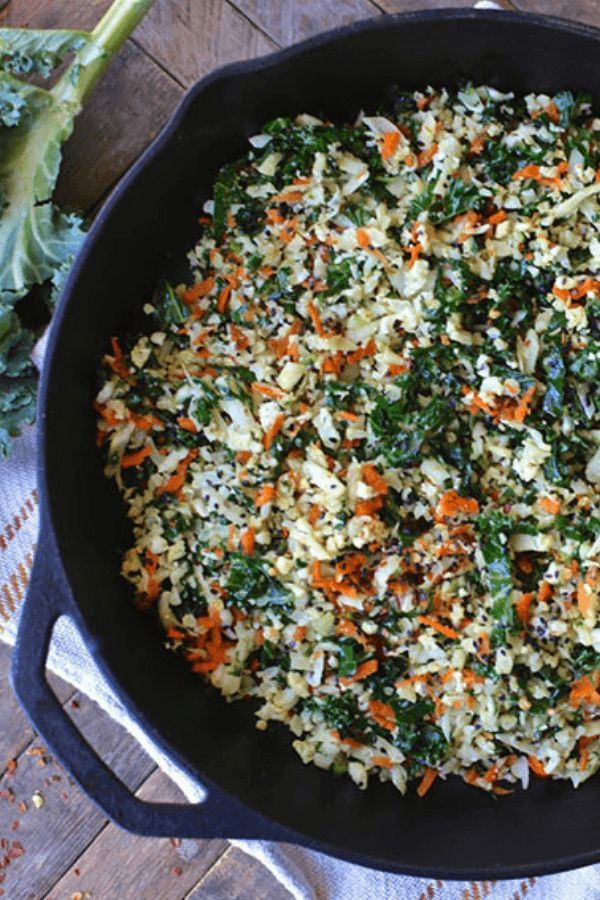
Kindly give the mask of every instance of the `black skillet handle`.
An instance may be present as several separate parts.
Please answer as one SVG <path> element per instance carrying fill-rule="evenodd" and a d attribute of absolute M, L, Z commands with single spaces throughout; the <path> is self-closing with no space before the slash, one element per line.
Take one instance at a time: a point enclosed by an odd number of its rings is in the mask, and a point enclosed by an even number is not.
<path fill-rule="evenodd" d="M 291 839 L 280 826 L 251 811 L 243 804 L 219 790 L 211 788 L 205 801 L 197 804 L 187 804 L 144 802 L 133 795 L 128 788 L 106 765 L 87 742 L 62 707 L 47 682 L 45 671 L 53 628 L 56 621 L 66 610 L 68 591 L 63 579 L 61 564 L 54 546 L 50 528 L 42 528 L 31 580 L 21 617 L 13 658 L 12 679 L 15 692 L 35 728 L 59 760 L 84 790 L 108 817 L 127 830 L 140 835 L 163 837 Z"/>

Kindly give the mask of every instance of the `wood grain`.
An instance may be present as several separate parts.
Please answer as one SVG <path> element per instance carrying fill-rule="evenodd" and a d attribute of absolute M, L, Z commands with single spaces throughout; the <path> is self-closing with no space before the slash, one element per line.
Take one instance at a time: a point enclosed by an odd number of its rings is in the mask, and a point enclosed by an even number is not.
<path fill-rule="evenodd" d="M 187 87 L 211 70 L 230 62 L 262 55 L 277 49 L 277 45 L 257 29 L 236 9 L 224 0 L 157 0 L 136 31 L 135 40 L 151 57 L 167 70 L 183 85 Z"/>
<path fill-rule="evenodd" d="M 320 0 L 305 0 L 293 3 L 276 0 L 234 0 L 236 6 L 255 24 L 282 47 L 305 39 L 321 31 L 348 24 L 357 20 L 380 15 L 381 11 L 372 0 L 335 0 L 331 3 Z"/>
<path fill-rule="evenodd" d="M 224 840 L 207 841 L 189 840 L 176 841 L 136 837 L 109 823 L 65 875 L 51 888 L 48 900 L 62 900 L 79 891 L 86 892 L 93 898 L 128 898 L 150 896 L 162 900 L 178 900 L 187 894 L 225 851 L 228 845 Z M 156 770 L 137 793 L 142 799 L 179 802 L 186 802 L 182 794 L 165 774 Z"/>
<path fill-rule="evenodd" d="M 496 0 L 500 5 L 510 9 L 516 8 L 521 11 L 552 15 L 577 20 L 598 26 L 600 22 L 600 3 L 596 0 Z M 473 7 L 476 0 L 374 0 L 381 9 L 389 13 L 398 13 L 424 9 Z"/>
<path fill-rule="evenodd" d="M 11 650 L 4 644 L 0 644 L 0 778 L 5 773 L 7 760 L 17 758 L 32 741 L 35 735 L 13 692 L 10 682 Z M 65 703 L 74 693 L 74 688 L 54 675 L 50 675 L 50 683 L 60 702 Z"/>
<path fill-rule="evenodd" d="M 179 84 L 167 75 L 132 42 L 128 42 L 113 62 L 76 121 L 74 132 L 64 148 L 63 163 L 55 195 L 58 202 L 67 208 L 76 208 L 87 212 L 98 200 L 132 164 L 160 130 L 175 109 L 183 93 Z M 146 102 L 148 96 L 152 98 L 151 103 Z"/>
<path fill-rule="evenodd" d="M 9 0 L 7 7 L 0 14 L 0 22 L 1 26 L 18 27 L 57 28 L 71 28 L 88 30 L 92 28 L 110 5 L 111 0 L 70 0 L 66 3 L 62 0 Z"/>
<path fill-rule="evenodd" d="M 186 900 L 289 900 L 292 896 L 270 872 L 259 862 L 237 848 L 230 847 L 193 890 L 187 895 Z"/>
<path fill-rule="evenodd" d="M 514 0 L 516 6 L 523 11 L 563 17 L 569 19 L 584 22 L 600 28 L 600 3 L 596 0 L 549 0 Z"/>
<path fill-rule="evenodd" d="M 6 773 L 0 781 L 0 829 L 0 838 L 19 841 L 25 850 L 24 856 L 13 860 L 5 871 L 6 879 L 2 886 L 10 900 L 35 900 L 45 895 L 63 872 L 75 863 L 106 823 L 105 817 L 50 756 L 40 752 L 38 740 L 17 757 L 17 767 L 13 774 Z M 66 708 L 83 734 L 98 751 L 109 767 L 131 788 L 136 790 L 154 769 L 154 764 L 133 738 L 115 723 L 92 701 L 84 695 L 76 694 L 73 699 L 80 705 L 75 709 L 68 703 Z M 35 790 L 40 791 L 44 799 L 44 806 L 37 810 L 31 801 Z M 19 811 L 19 801 L 27 804 L 27 812 Z M 12 792 L 13 802 L 3 792 Z M 14 822 L 19 822 L 16 831 L 12 830 Z M 39 765 L 44 758 L 48 760 L 46 765 Z"/>

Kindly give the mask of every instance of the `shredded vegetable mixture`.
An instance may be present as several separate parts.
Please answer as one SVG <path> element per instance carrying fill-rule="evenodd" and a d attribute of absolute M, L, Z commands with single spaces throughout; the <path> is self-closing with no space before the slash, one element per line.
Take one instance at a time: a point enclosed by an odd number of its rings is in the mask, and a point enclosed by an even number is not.
<path fill-rule="evenodd" d="M 258 699 L 257 729 L 273 720 L 286 723 L 302 761 L 347 774 L 362 788 L 373 775 L 404 791 L 412 778 L 422 796 L 438 777 L 454 773 L 478 787 L 501 795 L 534 774 L 582 782 L 600 767 L 600 626 L 597 619 L 600 576 L 600 398 L 600 122 L 585 95 L 516 97 L 483 86 L 453 93 L 435 91 L 395 96 L 382 115 L 361 115 L 354 125 L 335 125 L 306 115 L 269 122 L 244 158 L 222 169 L 204 213 L 200 240 L 189 256 L 194 278 L 190 287 L 162 284 L 145 310 L 154 321 L 147 334 L 111 342 L 96 403 L 107 475 L 117 481 L 133 523 L 135 542 L 122 563 L 140 607 L 155 609 L 172 647 L 229 699 Z"/>

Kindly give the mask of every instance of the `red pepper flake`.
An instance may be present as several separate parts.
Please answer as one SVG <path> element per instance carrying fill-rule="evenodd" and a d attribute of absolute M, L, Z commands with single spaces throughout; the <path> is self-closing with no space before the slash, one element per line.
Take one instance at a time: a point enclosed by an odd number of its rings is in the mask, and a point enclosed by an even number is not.
<path fill-rule="evenodd" d="M 13 775 L 16 770 L 18 766 L 17 762 L 13 757 L 7 761 L 6 765 L 7 775 Z"/>
<path fill-rule="evenodd" d="M 79 877 L 81 873 L 79 868 L 75 868 L 73 871 L 73 874 L 77 877 Z"/>
<path fill-rule="evenodd" d="M 181 846 L 181 838 L 172 837 L 170 838 L 169 839 L 169 843 L 175 848 L 177 848 Z"/>
<path fill-rule="evenodd" d="M 19 828 L 20 824 L 19 820 L 14 820 L 11 825 L 11 831 L 15 831 Z"/>
<path fill-rule="evenodd" d="M 10 860 L 8 856 L 4 855 L 0 860 L 0 869 L 4 868 L 10 864 Z"/>
<path fill-rule="evenodd" d="M 78 701 L 74 699 L 73 698 L 70 702 L 70 704 L 71 708 L 75 709 L 79 709 L 80 707 L 80 705 Z"/>
<path fill-rule="evenodd" d="M 17 841 L 14 841 L 8 851 L 8 855 L 9 859 L 15 859 L 20 857 L 24 855 L 25 851 L 21 843 Z"/>
<path fill-rule="evenodd" d="M 172 876 L 173 874 L 175 877 L 179 877 L 183 874 L 183 870 L 180 866 L 176 866 L 171 869 Z"/>
<path fill-rule="evenodd" d="M 20 812 L 24 813 L 28 810 L 27 804 L 23 801 L 19 801 L 18 808 Z"/>

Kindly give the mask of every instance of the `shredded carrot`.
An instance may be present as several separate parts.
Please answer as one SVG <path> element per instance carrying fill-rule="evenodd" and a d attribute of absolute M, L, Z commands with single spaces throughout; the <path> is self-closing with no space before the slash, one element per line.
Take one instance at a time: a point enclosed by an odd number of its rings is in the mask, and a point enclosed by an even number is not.
<path fill-rule="evenodd" d="M 342 410 L 337 413 L 338 418 L 339 418 L 352 423 L 359 421 L 360 416 L 350 411 Z"/>
<path fill-rule="evenodd" d="M 255 495 L 255 504 L 257 507 L 261 507 L 273 501 L 276 495 L 276 488 L 271 484 L 264 484 Z"/>
<path fill-rule="evenodd" d="M 437 631 L 447 637 L 454 640 L 459 638 L 459 633 L 452 628 L 444 625 L 432 617 L 426 615 L 417 616 L 417 621 Z"/>
<path fill-rule="evenodd" d="M 487 219 L 487 223 L 493 226 L 495 226 L 507 219 L 507 213 L 503 208 L 497 212 L 491 215 Z"/>
<path fill-rule="evenodd" d="M 428 164 L 432 160 L 436 154 L 438 149 L 438 144 L 433 144 L 427 149 L 422 151 L 418 154 L 417 161 L 417 167 L 421 168 Z"/>
<path fill-rule="evenodd" d="M 360 501 L 356 504 L 355 511 L 355 516 L 366 516 L 373 517 L 383 507 L 384 503 L 383 496 L 378 496 L 367 500 Z"/>
<path fill-rule="evenodd" d="M 479 155 L 483 152 L 488 135 L 487 134 L 487 129 L 485 129 L 477 135 L 470 143 L 469 154 L 472 155 Z"/>
<path fill-rule="evenodd" d="M 296 345 L 291 342 L 291 336 L 301 333 L 302 327 L 300 320 L 295 320 L 285 335 L 279 338 L 269 339 L 267 343 L 272 352 L 279 358 L 289 355 L 293 358 L 298 358 L 298 351 Z"/>
<path fill-rule="evenodd" d="M 558 515 L 561 509 L 561 505 L 559 501 L 553 498 L 549 497 L 543 497 L 538 500 L 538 505 L 546 512 L 552 515 Z"/>
<path fill-rule="evenodd" d="M 278 194 L 273 195 L 270 199 L 271 201 L 282 202 L 290 204 L 296 203 L 302 201 L 303 197 L 302 191 L 296 190 L 291 190 Z"/>
<path fill-rule="evenodd" d="M 111 346 L 113 355 L 112 359 L 109 357 L 104 357 L 111 369 L 120 377 L 126 380 L 131 379 L 131 372 L 126 366 L 123 353 L 116 337 L 111 337 Z"/>
<path fill-rule="evenodd" d="M 238 451 L 235 457 L 236 461 L 243 465 L 247 463 L 250 459 L 252 455 L 251 451 Z"/>
<path fill-rule="evenodd" d="M 227 307 L 232 290 L 231 285 L 227 284 L 221 290 L 218 296 L 216 307 L 218 312 L 222 315 L 224 314 Z"/>
<path fill-rule="evenodd" d="M 191 418 L 185 417 L 179 417 L 177 420 L 178 425 L 184 430 L 193 433 L 197 433 L 198 430 L 194 422 Z"/>
<path fill-rule="evenodd" d="M 179 629 L 174 627 L 170 627 L 167 631 L 167 636 L 171 639 L 177 640 L 181 640 L 185 638 L 185 633 Z"/>
<path fill-rule="evenodd" d="M 245 349 L 249 346 L 250 342 L 245 333 L 238 327 L 234 324 L 230 322 L 229 327 L 231 338 L 234 342 L 237 350 L 241 351 Z"/>
<path fill-rule="evenodd" d="M 408 268 L 412 269 L 423 250 L 423 246 L 419 241 L 417 243 L 402 247 L 402 249 L 404 252 L 409 254 Z"/>
<path fill-rule="evenodd" d="M 571 688 L 569 696 L 569 702 L 572 707 L 577 708 L 583 703 L 589 705 L 600 706 L 600 695 L 587 675 L 574 682 Z"/>
<path fill-rule="evenodd" d="M 339 376 L 341 373 L 345 358 L 344 354 L 340 351 L 335 351 L 337 352 L 333 355 L 324 359 L 321 369 L 323 373 L 331 373 Z"/>
<path fill-rule="evenodd" d="M 360 742 L 354 739 L 348 737 L 342 738 L 337 730 L 335 730 L 330 732 L 332 737 L 337 740 L 341 743 L 353 748 L 362 748 L 364 745 Z"/>
<path fill-rule="evenodd" d="M 213 289 L 215 284 L 215 280 L 213 276 L 209 276 L 204 280 L 187 288 L 183 294 L 183 300 L 186 304 L 190 305 L 209 294 Z"/>
<path fill-rule="evenodd" d="M 123 455 L 121 459 L 121 467 L 127 469 L 125 468 L 138 467 L 152 452 L 151 448 L 146 446 L 137 451 Z"/>
<path fill-rule="evenodd" d="M 371 464 L 364 464 L 361 469 L 361 473 L 363 481 L 375 490 L 379 494 L 387 494 L 389 487 L 385 478 L 380 474 L 375 465 Z"/>
<path fill-rule="evenodd" d="M 364 358 L 372 356 L 377 352 L 377 347 L 375 341 L 371 338 L 365 346 L 359 348 L 355 351 L 346 354 L 346 360 L 347 364 L 351 365 L 355 364 Z"/>
<path fill-rule="evenodd" d="M 347 677 L 340 677 L 339 680 L 341 684 L 345 686 L 368 677 L 373 674 L 378 670 L 379 662 L 375 659 L 374 659 L 361 663 L 358 667 L 354 675 Z"/>
<path fill-rule="evenodd" d="M 531 117 L 533 121 L 543 114 L 546 114 L 551 121 L 555 124 L 558 124 L 560 120 L 560 114 L 557 105 L 553 100 L 545 107 L 533 113 Z"/>
<path fill-rule="evenodd" d="M 530 164 L 512 174 L 513 180 L 518 179 L 527 179 L 536 181 L 542 184 L 557 188 L 561 186 L 562 182 L 560 177 L 568 168 L 568 163 L 562 161 L 556 168 L 556 175 L 551 177 L 542 176 L 540 170 L 540 166 L 535 164 Z"/>
<path fill-rule="evenodd" d="M 543 778 L 549 777 L 542 762 L 536 757 L 532 755 L 528 755 L 527 758 L 529 766 L 532 772 L 537 776 Z"/>
<path fill-rule="evenodd" d="M 532 593 L 524 593 L 516 603 L 515 607 L 518 618 L 523 624 L 528 625 L 531 618 L 531 607 L 536 595 Z"/>
<path fill-rule="evenodd" d="M 423 797 L 429 790 L 437 778 L 438 772 L 435 768 L 428 768 L 425 772 L 419 785 L 417 788 L 417 793 L 419 797 Z"/>
<path fill-rule="evenodd" d="M 592 591 L 584 582 L 580 577 L 577 584 L 577 602 L 579 610 L 583 616 L 588 615 L 592 610 L 594 606 L 594 595 Z"/>
<path fill-rule="evenodd" d="M 277 400 L 284 398 L 286 396 L 284 391 L 279 388 L 270 385 L 254 382 L 251 386 L 252 391 L 272 399 Z"/>
<path fill-rule="evenodd" d="M 242 552 L 247 555 L 253 554 L 255 549 L 255 536 L 253 527 L 250 525 L 242 535 L 240 542 Z"/>
<path fill-rule="evenodd" d="M 356 638 L 358 631 L 356 624 L 350 620 L 346 619 L 342 619 L 337 623 L 336 630 L 336 635 Z"/>
<path fill-rule="evenodd" d="M 553 591 L 551 584 L 544 580 L 539 584 L 538 591 L 538 599 L 541 601 L 547 601 L 552 597 Z"/>
<path fill-rule="evenodd" d="M 313 525 L 317 522 L 320 517 L 322 513 L 322 509 L 316 505 L 311 508 L 307 518 L 310 524 Z"/>
<path fill-rule="evenodd" d="M 317 335 L 323 338 L 328 338 L 334 336 L 326 331 L 323 326 L 318 310 L 312 301 L 307 302 L 307 311 L 310 317 Z"/>
<path fill-rule="evenodd" d="M 401 364 L 391 364 L 388 368 L 388 373 L 393 377 L 401 375 L 408 371 L 409 367 L 408 363 L 403 363 Z"/>
<path fill-rule="evenodd" d="M 285 417 L 282 413 L 275 417 L 265 433 L 263 439 L 263 445 L 265 450 L 269 450 L 273 442 L 281 430 L 285 421 Z"/>
<path fill-rule="evenodd" d="M 440 499 L 436 508 L 435 516 L 437 521 L 443 520 L 445 518 L 452 518 L 461 513 L 467 515 L 476 515 L 479 511 L 479 503 L 475 498 L 462 497 L 454 490 L 449 490 Z"/>
<path fill-rule="evenodd" d="M 357 228 L 355 233 L 358 245 L 362 249 L 369 249 L 370 245 L 370 238 L 368 232 L 363 228 Z"/>
<path fill-rule="evenodd" d="M 380 150 L 381 158 L 384 160 L 389 160 L 394 154 L 399 145 L 400 139 L 400 132 L 395 130 L 393 131 L 388 131 L 384 133 Z"/>
<path fill-rule="evenodd" d="M 183 486 L 187 473 L 188 468 L 190 464 L 198 455 L 198 450 L 191 450 L 184 459 L 179 462 L 173 475 L 171 475 L 167 482 L 158 488 L 155 493 L 158 496 L 164 493 L 168 493 L 177 494 Z"/>
<path fill-rule="evenodd" d="M 297 626 L 293 633 L 293 639 L 298 642 L 302 642 L 305 638 L 308 630 L 306 626 Z"/>
<path fill-rule="evenodd" d="M 110 410 L 106 404 L 100 404 L 96 399 L 93 403 L 94 408 L 99 414 L 109 428 L 118 426 L 123 420 L 111 409 Z"/>
<path fill-rule="evenodd" d="M 292 219 L 285 221 L 279 233 L 279 240 L 285 244 L 289 244 L 296 234 L 297 222 L 297 218 L 292 218 Z"/>
<path fill-rule="evenodd" d="M 396 727 L 395 714 L 393 708 L 389 705 L 377 699 L 374 699 L 369 701 L 369 711 L 371 716 L 377 724 L 386 729 L 392 732 Z"/>
<path fill-rule="evenodd" d="M 585 736 L 586 735 L 580 737 L 577 743 L 577 747 L 579 756 L 579 770 L 583 772 L 586 768 L 589 761 L 589 752 L 587 748 L 598 739 L 599 735 Z"/>
<path fill-rule="evenodd" d="M 388 756 L 378 755 L 373 758 L 373 764 L 384 768 L 389 769 L 393 768 L 394 763 Z"/>

